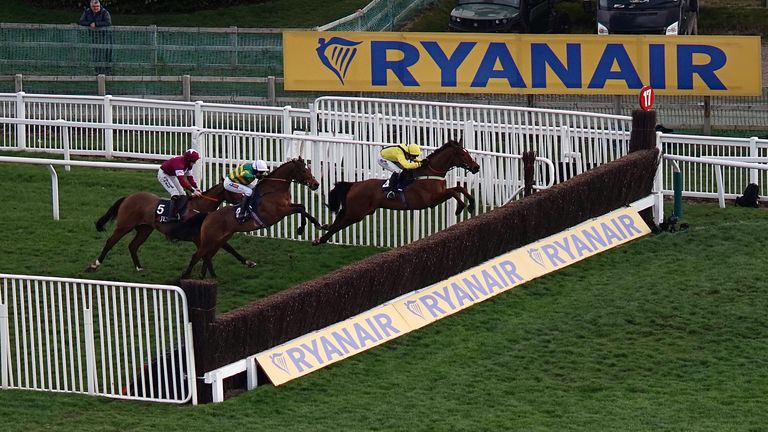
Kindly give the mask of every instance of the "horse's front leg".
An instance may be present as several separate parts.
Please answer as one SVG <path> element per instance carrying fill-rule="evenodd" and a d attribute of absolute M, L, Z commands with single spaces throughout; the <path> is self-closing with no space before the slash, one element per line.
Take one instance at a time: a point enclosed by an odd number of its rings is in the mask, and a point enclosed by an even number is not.
<path fill-rule="evenodd" d="M 303 204 L 294 204 L 296 203 L 290 205 L 291 209 L 291 214 L 299 213 L 301 216 L 301 224 L 297 230 L 297 234 L 302 235 L 304 232 L 307 220 L 309 220 L 316 228 L 326 230 L 327 226 L 320 223 L 317 219 L 307 212 Z"/>
<path fill-rule="evenodd" d="M 467 201 L 466 206 L 467 210 L 470 214 L 474 214 L 475 208 L 475 202 L 474 197 L 470 194 L 466 188 L 461 185 L 457 185 L 456 187 L 447 189 L 455 194 L 454 197 L 457 201 L 461 202 L 458 196 L 459 192 L 462 196 L 463 194 Z M 464 208 L 464 204 L 462 201 L 462 209 Z M 456 214 L 458 215 L 460 212 L 459 210 Z"/>
<path fill-rule="evenodd" d="M 227 242 L 222 245 L 222 249 L 229 253 L 239 261 L 239 262 L 247 267 L 251 268 L 256 266 L 256 263 L 253 261 L 245 258 L 241 255 Z"/>

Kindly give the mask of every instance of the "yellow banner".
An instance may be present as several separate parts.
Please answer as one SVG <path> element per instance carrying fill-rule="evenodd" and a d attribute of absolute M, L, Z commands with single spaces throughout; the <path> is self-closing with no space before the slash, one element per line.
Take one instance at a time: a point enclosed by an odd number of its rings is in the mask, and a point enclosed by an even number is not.
<path fill-rule="evenodd" d="M 638 94 L 643 85 L 650 85 L 659 95 L 761 95 L 762 85 L 760 36 L 642 36 L 467 34 L 459 33 L 315 32 L 283 32 L 285 90 L 532 94 Z"/>
<path fill-rule="evenodd" d="M 349 357 L 424 326 L 541 276 L 650 233 L 650 230 L 634 208 L 623 208 L 500 256 L 434 285 L 414 292 L 390 304 L 382 305 L 364 313 L 259 354 L 256 359 L 275 386 L 279 385 Z"/>

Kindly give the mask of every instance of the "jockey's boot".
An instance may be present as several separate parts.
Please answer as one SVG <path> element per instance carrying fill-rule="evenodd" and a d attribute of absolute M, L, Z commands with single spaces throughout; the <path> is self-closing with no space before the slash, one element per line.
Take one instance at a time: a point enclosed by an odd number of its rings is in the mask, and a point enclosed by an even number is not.
<path fill-rule="evenodd" d="M 388 188 L 388 192 L 386 196 L 389 199 L 395 199 L 395 193 L 398 188 L 399 178 L 399 173 L 395 172 L 393 172 L 389 180 Z"/>
<path fill-rule="evenodd" d="M 176 203 L 175 210 L 176 214 L 174 214 L 174 218 L 177 220 L 181 220 L 183 216 L 183 214 L 184 208 L 187 202 L 188 198 L 186 195 L 183 195 L 178 197 L 178 199 Z"/>
<path fill-rule="evenodd" d="M 178 201 L 180 197 L 181 196 L 175 195 L 171 197 L 169 206 L 168 211 L 168 215 L 167 220 L 169 221 L 178 220 L 177 215 L 176 213 L 179 207 L 178 205 Z"/>
<path fill-rule="evenodd" d="M 236 212 L 236 216 L 237 222 L 242 224 L 247 220 L 249 216 L 248 211 L 248 203 L 251 197 L 244 196 L 238 206 L 238 210 Z"/>

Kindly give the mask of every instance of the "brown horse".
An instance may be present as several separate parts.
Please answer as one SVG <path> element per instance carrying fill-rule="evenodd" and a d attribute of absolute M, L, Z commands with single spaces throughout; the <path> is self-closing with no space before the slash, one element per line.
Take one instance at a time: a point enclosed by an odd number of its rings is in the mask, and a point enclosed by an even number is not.
<path fill-rule="evenodd" d="M 304 233 L 307 218 L 318 228 L 323 227 L 314 217 L 307 213 L 303 204 L 292 203 L 290 184 L 294 181 L 316 191 L 319 184 L 302 158 L 297 158 L 284 163 L 259 182 L 254 192 L 260 199 L 256 212 L 256 217 L 239 224 L 235 217 L 236 206 L 223 207 L 209 214 L 196 215 L 173 231 L 171 237 L 185 237 L 199 233 L 199 241 L 198 248 L 181 278 L 187 278 L 199 260 L 203 259 L 203 265 L 201 279 L 205 277 L 207 271 L 215 278 L 212 263 L 212 258 L 236 232 L 248 232 L 269 227 L 291 214 L 301 214 L 301 223 L 297 230 L 298 235 Z"/>
<path fill-rule="evenodd" d="M 217 209 L 222 202 L 237 203 L 240 195 L 225 190 L 221 182 L 208 190 L 199 197 L 191 197 L 188 201 L 185 213 L 180 222 L 157 223 L 156 218 L 156 212 L 160 199 L 157 195 L 147 192 L 141 192 L 119 198 L 96 223 L 96 229 L 103 232 L 106 224 L 116 218 L 116 226 L 112 234 L 105 244 L 98 259 L 89 265 L 86 271 L 94 271 L 98 269 L 113 246 L 124 236 L 135 229 L 136 235 L 129 245 L 129 250 L 135 267 L 137 271 L 143 270 L 138 257 L 138 249 L 147 239 L 155 229 L 166 235 L 181 222 L 198 213 L 208 213 Z M 228 244 L 223 247 L 242 263 L 247 266 L 251 267 L 256 264 L 243 257 Z M 177 239 L 196 242 L 195 236 Z"/>
<path fill-rule="evenodd" d="M 414 183 L 395 199 L 387 199 L 383 187 L 385 180 L 371 179 L 355 182 L 338 182 L 330 192 L 328 208 L 337 215 L 333 223 L 327 227 L 327 232 L 313 242 L 313 246 L 327 242 L 334 234 L 347 227 L 360 221 L 380 208 L 399 210 L 418 210 L 437 206 L 452 197 L 458 202 L 456 216 L 466 208 L 471 214 L 474 210 L 474 199 L 462 185 L 447 189 L 445 175 L 455 166 L 476 173 L 481 169 L 461 143 L 451 140 L 433 152 L 422 161 L 422 166 L 411 171 Z M 466 196 L 467 204 L 462 201 L 460 194 Z"/>

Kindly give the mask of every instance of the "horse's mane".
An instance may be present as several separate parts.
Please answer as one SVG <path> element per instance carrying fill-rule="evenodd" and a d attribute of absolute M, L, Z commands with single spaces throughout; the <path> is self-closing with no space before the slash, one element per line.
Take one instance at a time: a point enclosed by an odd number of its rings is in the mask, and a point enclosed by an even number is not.
<path fill-rule="evenodd" d="M 440 147 L 430 154 L 424 158 L 424 161 L 431 161 L 431 157 L 432 158 L 444 151 L 450 148 L 456 148 L 460 149 L 464 146 L 456 140 L 451 139 L 445 143 Z"/>
<path fill-rule="evenodd" d="M 289 164 L 294 162 L 299 161 L 303 162 L 303 158 L 302 160 L 301 157 L 297 157 L 299 158 L 294 158 L 287 161 L 283 163 L 269 173 L 265 178 L 269 178 L 273 176 L 279 170 L 285 166 Z"/>

